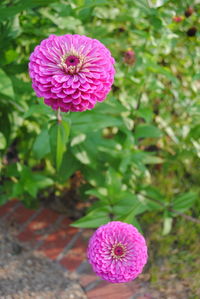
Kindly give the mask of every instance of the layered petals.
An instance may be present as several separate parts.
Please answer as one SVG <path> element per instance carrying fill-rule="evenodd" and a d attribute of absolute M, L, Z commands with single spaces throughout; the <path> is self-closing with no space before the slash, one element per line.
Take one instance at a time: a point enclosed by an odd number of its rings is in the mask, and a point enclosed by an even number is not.
<path fill-rule="evenodd" d="M 121 283 L 130 281 L 134 279 L 142 272 L 143 268 L 146 263 L 148 258 L 147 249 L 146 243 L 144 238 L 133 225 L 125 223 L 118 221 L 112 221 L 98 228 L 91 238 L 89 242 L 87 254 L 88 255 L 88 259 L 93 268 L 94 272 L 103 279 L 113 283 Z"/>
<path fill-rule="evenodd" d="M 37 96 L 44 98 L 44 102 L 55 110 L 60 109 L 65 112 L 70 111 L 80 111 L 89 110 L 93 108 L 97 102 L 101 102 L 105 99 L 111 88 L 114 78 L 115 71 L 114 68 L 114 61 L 109 50 L 101 43 L 97 40 L 84 36 L 67 34 L 62 36 L 51 35 L 46 39 L 42 41 L 40 45 L 36 47 L 30 57 L 29 68 L 29 73 L 32 80 L 32 86 L 35 91 Z"/>

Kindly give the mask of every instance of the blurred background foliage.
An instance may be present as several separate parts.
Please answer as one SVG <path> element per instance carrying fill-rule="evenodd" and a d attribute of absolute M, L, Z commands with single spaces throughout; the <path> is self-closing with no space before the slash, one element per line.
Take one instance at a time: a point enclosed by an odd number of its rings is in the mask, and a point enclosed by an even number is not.
<path fill-rule="evenodd" d="M 14 197 L 20 198 L 28 207 L 36 207 L 40 200 L 46 198 L 66 200 L 67 193 L 72 187 L 72 177 L 78 181 L 75 192 L 89 208 L 85 216 L 75 222 L 73 226 L 84 227 L 96 227 L 112 219 L 133 223 L 140 229 L 140 215 L 151 212 L 163 218 L 162 234 L 167 235 L 170 231 L 175 217 L 180 216 L 197 224 L 200 210 L 199 198 L 200 116 L 200 101 L 199 94 L 200 78 L 199 61 L 200 57 L 199 44 L 199 22 L 200 4 L 189 1 L 168 1 L 164 0 L 150 1 L 116 0 L 112 1 L 96 0 L 58 1 L 33 0 L 27 1 L 5 0 L 0 3 L 0 106 L 1 197 L 1 204 Z M 43 104 L 43 99 L 37 99 L 32 89 L 27 67 L 30 54 L 36 45 L 51 34 L 63 35 L 67 33 L 86 35 L 99 40 L 109 48 L 116 61 L 116 75 L 112 91 L 105 102 L 99 104 L 91 111 L 70 114 L 62 113 L 63 123 L 58 124 L 55 112 Z"/>
<path fill-rule="evenodd" d="M 199 61 L 200 57 L 200 6 L 199 1 L 133 0 L 79 0 L 75 1 L 35 0 L 24 1 L 16 0 L 3 0 L 0 4 L 0 159 L 1 174 L 0 199 L 1 204 L 14 197 L 18 198 L 30 207 L 36 207 L 41 200 L 48 202 L 62 202 L 61 210 L 65 211 L 65 205 L 71 200 L 81 199 L 84 212 L 76 215 L 76 211 L 72 212 L 75 221 L 73 225 L 79 227 L 96 227 L 113 219 L 134 224 L 151 236 L 151 254 L 164 259 L 169 249 L 179 247 L 184 250 L 173 251 L 172 268 L 167 272 L 179 275 L 182 270 L 178 261 L 184 258 L 196 267 L 200 262 L 197 258 L 197 242 L 199 234 L 200 210 L 199 196 L 200 142 L 200 99 L 199 95 L 200 79 Z M 86 35 L 99 40 L 109 48 L 116 61 L 116 75 L 112 91 L 104 102 L 99 104 L 91 111 L 67 114 L 62 113 L 62 123 L 58 124 L 55 112 L 43 104 L 43 100 L 35 97 L 27 70 L 29 57 L 35 46 L 51 34 L 63 35 L 67 33 Z M 189 280 L 189 285 L 195 290 L 196 284 Z M 181 235 L 178 242 L 176 232 Z M 196 277 L 200 274 L 195 267 Z M 166 236 L 172 229 L 172 236 Z M 185 253 L 192 250 L 192 256 Z M 152 276 L 152 281 L 159 278 Z"/>

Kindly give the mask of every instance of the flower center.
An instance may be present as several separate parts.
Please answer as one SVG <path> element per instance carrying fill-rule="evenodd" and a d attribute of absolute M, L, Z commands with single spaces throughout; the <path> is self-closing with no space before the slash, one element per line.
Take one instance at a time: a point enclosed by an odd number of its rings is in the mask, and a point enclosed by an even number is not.
<path fill-rule="evenodd" d="M 121 246 L 117 246 L 116 248 L 115 246 L 114 253 L 116 256 L 120 256 L 123 255 L 124 252 L 122 247 Z"/>
<path fill-rule="evenodd" d="M 111 254 L 113 258 L 118 259 L 119 259 L 125 256 L 126 252 L 126 250 L 125 246 L 120 243 L 119 243 L 115 245 L 114 245 L 111 251 Z"/>
<path fill-rule="evenodd" d="M 65 62 L 68 67 L 71 66 L 75 66 L 79 64 L 80 60 L 79 58 L 73 55 L 69 55 L 71 56 L 68 56 Z"/>

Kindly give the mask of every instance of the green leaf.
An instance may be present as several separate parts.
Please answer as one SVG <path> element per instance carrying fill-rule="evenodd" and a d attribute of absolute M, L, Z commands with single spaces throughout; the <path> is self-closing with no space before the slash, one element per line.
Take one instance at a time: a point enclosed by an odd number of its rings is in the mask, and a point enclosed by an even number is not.
<path fill-rule="evenodd" d="M 127 210 L 129 215 L 130 211 L 133 211 L 134 216 L 138 215 L 142 213 L 148 209 L 146 205 L 142 202 L 140 202 L 136 196 L 136 195 L 126 192 L 124 192 L 124 198 L 116 203 L 114 205 L 113 210 L 114 214 L 119 215 L 117 216 L 122 216 L 122 218 L 126 218 L 127 216 Z"/>
<path fill-rule="evenodd" d="M 10 49 L 6 51 L 5 54 L 6 63 L 8 64 L 14 61 L 18 58 L 18 54 L 15 50 L 11 49 Z"/>
<path fill-rule="evenodd" d="M 19 4 L 8 6 L 10 7 L 1 7 L 0 12 L 0 17 L 1 21 L 8 19 L 6 18 L 11 18 L 15 16 L 17 14 L 27 9 L 31 9 L 38 6 L 42 6 L 47 4 L 47 0 L 31 0 L 27 1 L 20 1 Z M 53 3 L 51 2 L 56 2 L 56 0 L 48 0 L 48 4 Z"/>
<path fill-rule="evenodd" d="M 53 185 L 54 181 L 50 178 L 43 175 L 39 173 L 33 173 L 33 179 L 34 183 L 38 189 L 42 189 L 47 187 Z"/>
<path fill-rule="evenodd" d="M 9 105 L 1 105 L 0 108 L 0 130 L 3 134 L 6 139 L 7 143 L 8 144 L 9 144 L 11 132 L 11 122 L 9 116 L 10 112 L 10 108 Z"/>
<path fill-rule="evenodd" d="M 73 149 L 74 156 L 83 164 L 87 165 L 91 163 L 92 162 L 88 154 L 88 153 L 85 148 L 82 144 L 75 146 Z"/>
<path fill-rule="evenodd" d="M 135 213 L 134 210 L 130 210 L 132 211 L 127 214 L 123 216 L 117 218 L 116 220 L 121 221 L 126 223 L 131 224 L 137 227 L 140 232 L 142 232 L 142 230 L 138 222 L 135 217 Z"/>
<path fill-rule="evenodd" d="M 6 168 L 6 176 L 9 177 L 13 176 L 15 177 L 19 177 L 19 173 L 18 166 L 20 164 L 16 163 L 11 163 L 13 164 L 8 164 L 8 166 Z"/>
<path fill-rule="evenodd" d="M 66 144 L 68 140 L 70 128 L 69 122 L 62 120 L 62 123 L 54 122 L 49 131 L 50 140 L 50 144 L 53 160 L 56 166 L 57 171 L 59 170 L 62 162 L 64 151 L 65 153 L 66 148 Z"/>
<path fill-rule="evenodd" d="M 99 208 L 95 209 L 87 215 L 76 221 L 72 224 L 71 225 L 71 226 L 83 228 L 96 228 L 100 226 L 101 225 L 106 224 L 110 220 L 108 215 L 109 213 L 108 208 L 104 207 L 103 208 Z"/>
<path fill-rule="evenodd" d="M 154 125 L 150 125 L 142 124 L 143 125 L 139 125 L 136 127 L 135 134 L 135 138 L 139 139 L 140 138 L 160 138 L 162 135 L 162 133 L 159 128 L 155 127 Z"/>
<path fill-rule="evenodd" d="M 0 92 L 1 94 L 11 98 L 14 98 L 14 93 L 11 79 L 9 78 L 5 72 L 1 69 L 0 70 Z"/>
<path fill-rule="evenodd" d="M 31 116 L 35 114 L 44 115 L 42 114 L 47 115 L 52 114 L 52 110 L 49 106 L 42 104 L 34 104 L 36 105 L 32 105 L 29 109 L 24 115 L 23 117 L 25 118 L 29 118 Z"/>
<path fill-rule="evenodd" d="M 174 198 L 172 202 L 172 208 L 178 211 L 185 211 L 192 207 L 194 203 L 198 197 L 197 193 L 193 192 L 188 192 Z"/>
<path fill-rule="evenodd" d="M 200 80 L 200 73 L 196 73 L 193 77 L 193 80 Z"/>
<path fill-rule="evenodd" d="M 150 122 L 151 121 L 153 117 L 153 113 L 151 109 L 149 108 L 140 108 L 140 109 L 135 111 L 135 114 L 140 117 L 144 118 L 147 122 Z"/>
<path fill-rule="evenodd" d="M 24 190 L 24 188 L 22 184 L 18 182 L 17 184 L 16 182 L 13 186 L 12 193 L 10 198 L 15 197 L 19 197 L 23 194 Z"/>
<path fill-rule="evenodd" d="M 112 168 L 110 166 L 106 174 L 106 185 L 108 192 L 108 196 L 110 200 L 110 201 L 114 203 L 114 202 L 119 200 L 123 196 L 122 185 L 122 175 L 121 177 L 120 173 L 117 172 Z"/>
<path fill-rule="evenodd" d="M 6 143 L 7 145 L 6 140 L 6 139 L 2 133 L 0 131 L 0 150 L 2 150 L 6 148 Z"/>
<path fill-rule="evenodd" d="M 85 111 L 84 113 L 80 112 L 75 113 L 71 115 L 71 117 L 73 125 L 74 130 L 84 133 L 85 132 L 93 131 L 97 131 L 103 128 L 111 126 L 117 126 L 115 127 L 123 126 L 123 122 L 121 118 L 110 115 L 106 115 L 105 110 L 103 114 L 95 112 L 97 111 L 96 107 L 95 106 L 96 111 Z M 101 105 L 103 105 L 102 102 Z"/>
<path fill-rule="evenodd" d="M 37 195 L 39 189 L 42 189 L 49 186 L 53 184 L 53 180 L 47 177 L 42 174 L 35 172 L 32 171 L 29 167 L 25 166 L 23 166 L 23 168 L 21 172 L 19 181 L 15 186 L 13 195 L 18 196 L 24 193 L 25 190 L 29 195 L 30 195 L 35 198 Z"/>
<path fill-rule="evenodd" d="M 200 125 L 199 124 L 197 125 L 192 128 L 191 129 L 189 135 L 191 137 L 195 139 L 199 139 L 200 137 Z"/>
<path fill-rule="evenodd" d="M 80 168 L 80 163 L 75 159 L 70 150 L 70 147 L 68 151 L 64 153 L 62 163 L 58 173 L 57 178 L 61 183 L 66 182 L 66 181 L 74 172 Z"/>
<path fill-rule="evenodd" d="M 165 235 L 169 234 L 170 230 L 171 231 L 173 220 L 173 218 L 169 217 L 165 217 L 164 220 L 163 226 L 163 230 L 162 234 Z"/>
<path fill-rule="evenodd" d="M 33 154 L 36 158 L 37 159 L 41 159 L 47 154 L 50 152 L 50 147 L 49 138 L 48 129 L 46 128 L 44 128 L 36 138 L 33 147 Z"/>
<path fill-rule="evenodd" d="M 146 164 L 160 164 L 164 162 L 164 160 L 162 158 L 155 156 L 147 154 L 143 161 L 145 165 Z"/>

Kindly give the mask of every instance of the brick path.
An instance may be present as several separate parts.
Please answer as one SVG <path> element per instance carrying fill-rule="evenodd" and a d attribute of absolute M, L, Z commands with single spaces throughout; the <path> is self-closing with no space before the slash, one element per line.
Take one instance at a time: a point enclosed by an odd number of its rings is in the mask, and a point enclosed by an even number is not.
<path fill-rule="evenodd" d="M 84 230 L 70 227 L 70 220 L 65 216 L 46 208 L 42 207 L 36 211 L 25 208 L 21 203 L 16 200 L 13 200 L 0 207 L 0 222 L 8 222 L 14 225 L 16 229 L 16 238 L 24 245 L 40 253 L 63 266 L 63 270 L 74 271 L 78 276 L 81 285 L 87 295 L 88 299 L 146 299 L 154 298 L 140 289 L 145 289 L 141 282 L 136 281 L 138 280 L 129 283 L 115 284 L 111 284 L 101 280 L 92 272 L 91 268 L 86 259 L 86 251 L 88 240 L 92 233 L 92 230 Z"/>

